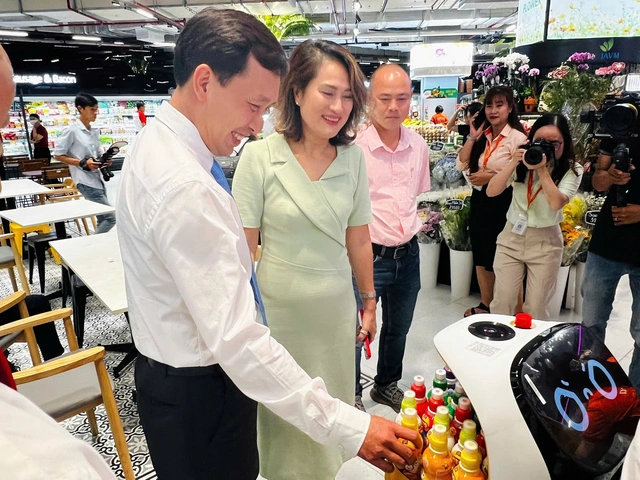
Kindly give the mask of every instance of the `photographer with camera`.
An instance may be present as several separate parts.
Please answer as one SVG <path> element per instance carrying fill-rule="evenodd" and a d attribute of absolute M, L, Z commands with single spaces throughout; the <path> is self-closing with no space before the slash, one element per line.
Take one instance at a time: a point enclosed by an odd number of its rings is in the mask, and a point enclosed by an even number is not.
<path fill-rule="evenodd" d="M 577 192 L 583 173 L 583 167 L 576 163 L 570 130 L 566 118 L 560 114 L 545 114 L 536 121 L 529 134 L 529 144 L 523 146 L 515 152 L 511 161 L 490 181 L 486 192 L 489 197 L 500 195 L 509 186 L 513 186 L 513 196 L 507 215 L 507 222 L 503 231 L 498 237 L 494 268 L 496 278 L 493 301 L 490 306 L 491 313 L 513 315 L 518 303 L 526 271 L 527 281 L 524 311 L 540 321 L 549 319 L 548 305 L 555 291 L 557 275 L 562 260 L 563 238 L 559 224 L 563 218 L 562 209 Z"/>
<path fill-rule="evenodd" d="M 600 152 L 595 173 L 592 180 L 594 189 L 602 192 L 608 190 L 607 198 L 598 216 L 589 247 L 582 290 L 583 300 L 583 324 L 604 338 L 607 323 L 611 313 L 617 287 L 621 276 L 628 274 L 633 299 L 630 332 L 633 338 L 635 345 L 629 372 L 630 380 L 640 393 L 640 190 L 640 171 L 637 166 L 640 155 L 640 141 L 637 136 L 639 128 L 636 114 L 636 121 L 629 137 L 602 139 L 600 145 Z"/>
<path fill-rule="evenodd" d="M 79 115 L 79 119 L 65 129 L 57 140 L 54 152 L 55 159 L 69 165 L 70 173 L 78 191 L 88 200 L 103 204 L 109 205 L 106 192 L 106 188 L 102 178 L 106 180 L 113 175 L 108 169 L 112 162 L 110 158 L 103 162 L 98 128 L 91 128 L 91 123 L 95 121 L 98 113 L 98 102 L 94 96 L 80 92 L 75 99 L 75 105 Z M 96 233 L 104 233 L 109 231 L 116 223 L 115 215 L 111 213 L 97 216 L 98 224 Z"/>

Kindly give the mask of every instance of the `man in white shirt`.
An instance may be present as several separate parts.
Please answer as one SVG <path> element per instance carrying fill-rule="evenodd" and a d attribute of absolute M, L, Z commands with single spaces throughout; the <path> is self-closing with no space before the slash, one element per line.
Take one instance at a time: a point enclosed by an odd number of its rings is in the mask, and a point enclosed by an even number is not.
<path fill-rule="evenodd" d="M 387 460 L 401 465 L 412 459 L 410 450 L 396 440 L 400 437 L 419 442 L 418 434 L 379 417 L 371 417 L 329 396 L 322 378 L 311 379 L 262 324 L 260 296 L 252 280 L 253 265 L 240 217 L 214 156 L 228 156 L 243 139 L 261 131 L 263 113 L 277 99 L 280 80 L 287 67 L 283 50 L 262 22 L 240 11 L 207 9 L 192 18 L 180 34 L 174 53 L 174 74 L 178 86 L 170 102 L 159 107 L 154 122 L 141 131 L 124 166 L 117 203 L 118 233 L 124 266 L 132 334 L 140 355 L 136 362 L 136 383 L 140 418 L 159 479 L 255 479 L 257 475 L 256 400 L 322 444 L 341 444 L 348 456 L 357 455 L 387 471 L 393 470 Z M 287 452 L 282 452 L 282 461 L 287 462 Z"/>

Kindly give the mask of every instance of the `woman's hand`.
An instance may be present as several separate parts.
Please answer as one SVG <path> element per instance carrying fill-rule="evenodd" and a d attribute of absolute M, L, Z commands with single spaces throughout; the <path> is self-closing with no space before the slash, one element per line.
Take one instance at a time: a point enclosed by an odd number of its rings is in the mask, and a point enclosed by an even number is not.
<path fill-rule="evenodd" d="M 470 131 L 470 137 L 475 139 L 477 140 L 483 133 L 486 127 L 487 123 L 486 121 L 478 128 L 476 130 L 475 125 L 475 120 L 479 114 L 481 112 L 477 112 L 471 119 L 469 123 Z"/>
<path fill-rule="evenodd" d="M 547 165 L 547 158 L 545 154 L 543 154 L 542 159 L 542 161 L 535 165 L 531 165 L 526 162 L 526 161 L 523 156 L 523 162 L 526 167 L 530 170 L 537 170 L 546 169 Z"/>
<path fill-rule="evenodd" d="M 469 175 L 469 179 L 470 183 L 474 186 L 480 187 L 488 184 L 491 179 L 494 175 L 490 170 L 484 170 L 473 173 Z"/>
<path fill-rule="evenodd" d="M 374 341 L 377 331 L 376 312 L 375 302 L 373 308 L 365 308 L 362 319 L 362 328 L 356 339 L 358 344 L 364 342 L 366 337 L 368 336 L 370 342 Z"/>

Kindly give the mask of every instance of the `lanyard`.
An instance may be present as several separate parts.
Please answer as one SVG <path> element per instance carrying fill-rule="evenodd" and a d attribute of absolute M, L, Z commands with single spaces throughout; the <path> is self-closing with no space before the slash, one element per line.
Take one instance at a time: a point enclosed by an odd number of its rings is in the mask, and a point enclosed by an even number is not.
<path fill-rule="evenodd" d="M 533 182 L 534 172 L 530 170 L 529 175 L 527 194 L 528 206 L 527 208 L 531 207 L 530 206 L 535 200 L 538 195 L 542 189 L 541 185 L 537 190 L 535 194 L 532 194 L 533 190 Z"/>
<path fill-rule="evenodd" d="M 500 143 L 504 137 L 501 135 L 499 135 L 494 144 L 493 149 L 492 147 L 491 149 L 489 144 L 485 150 L 483 162 L 483 169 L 485 169 L 490 157 L 496 150 L 500 144 Z"/>

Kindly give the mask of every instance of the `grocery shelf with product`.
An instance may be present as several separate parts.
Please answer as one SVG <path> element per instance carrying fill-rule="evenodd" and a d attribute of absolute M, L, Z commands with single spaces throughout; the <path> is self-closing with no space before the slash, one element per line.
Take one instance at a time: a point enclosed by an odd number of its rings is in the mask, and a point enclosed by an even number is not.
<path fill-rule="evenodd" d="M 65 127 L 75 122 L 77 118 L 75 112 L 74 97 L 47 97 L 25 96 L 22 104 L 20 99 L 16 99 L 10 112 L 10 122 L 6 128 L 0 129 L 2 136 L 5 156 L 22 155 L 30 155 L 28 140 L 31 127 L 25 130 L 25 120 L 32 113 L 38 114 L 49 135 L 49 146 L 52 151 L 55 147 L 56 140 L 61 134 Z M 137 114 L 136 103 L 141 101 L 145 103 L 146 115 L 151 122 L 156 110 L 164 100 L 168 100 L 169 96 L 98 96 L 99 113 L 96 121 L 91 126 L 99 129 L 101 142 L 104 152 L 112 142 L 125 141 L 131 143 L 136 134 L 136 129 L 133 116 Z M 125 155 L 127 150 L 126 146 L 121 149 L 119 157 Z"/>

